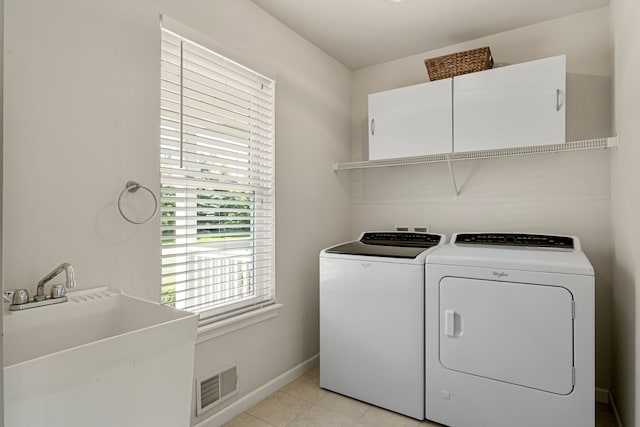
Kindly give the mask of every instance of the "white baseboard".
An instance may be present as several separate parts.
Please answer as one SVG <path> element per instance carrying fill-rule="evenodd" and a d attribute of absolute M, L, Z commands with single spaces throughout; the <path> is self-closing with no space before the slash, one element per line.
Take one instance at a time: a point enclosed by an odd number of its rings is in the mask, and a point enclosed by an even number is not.
<path fill-rule="evenodd" d="M 293 368 L 246 395 L 195 425 L 194 427 L 219 427 L 235 418 L 287 384 L 308 371 L 319 363 L 319 354 L 316 354 Z"/>

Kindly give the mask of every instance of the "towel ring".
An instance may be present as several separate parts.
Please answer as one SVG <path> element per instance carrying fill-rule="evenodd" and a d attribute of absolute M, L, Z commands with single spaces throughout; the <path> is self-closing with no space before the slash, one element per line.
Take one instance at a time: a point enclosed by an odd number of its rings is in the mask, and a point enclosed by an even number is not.
<path fill-rule="evenodd" d="M 142 185 L 137 182 L 133 181 L 128 181 L 125 186 L 125 188 L 120 194 L 118 198 L 117 206 L 120 213 L 123 218 L 129 222 L 137 225 L 144 224 L 148 222 L 155 217 L 158 211 L 159 205 L 157 197 L 149 188 Z M 129 218 L 123 211 L 121 205 L 121 201 L 123 196 L 126 192 L 135 193 L 140 189 L 144 189 L 153 197 L 154 201 L 154 209 L 152 214 L 147 218 L 141 221 L 136 221 Z"/>

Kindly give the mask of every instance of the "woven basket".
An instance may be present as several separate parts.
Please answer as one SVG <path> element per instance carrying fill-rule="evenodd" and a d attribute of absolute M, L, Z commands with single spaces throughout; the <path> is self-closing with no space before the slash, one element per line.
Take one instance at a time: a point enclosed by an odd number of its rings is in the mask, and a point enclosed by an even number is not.
<path fill-rule="evenodd" d="M 428 59 L 424 61 L 431 81 L 448 78 L 456 76 L 489 69 L 493 68 L 493 59 L 489 47 L 475 49 Z"/>

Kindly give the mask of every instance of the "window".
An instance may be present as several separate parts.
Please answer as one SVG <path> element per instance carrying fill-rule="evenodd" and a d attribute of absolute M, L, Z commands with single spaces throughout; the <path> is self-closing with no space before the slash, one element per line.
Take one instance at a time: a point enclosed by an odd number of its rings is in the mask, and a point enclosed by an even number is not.
<path fill-rule="evenodd" d="M 162 271 L 161 300 L 163 304 L 200 313 L 201 324 L 270 304 L 275 299 L 274 274 L 274 81 L 163 28 L 161 60 L 161 127 L 160 148 L 162 229 L 161 234 Z"/>

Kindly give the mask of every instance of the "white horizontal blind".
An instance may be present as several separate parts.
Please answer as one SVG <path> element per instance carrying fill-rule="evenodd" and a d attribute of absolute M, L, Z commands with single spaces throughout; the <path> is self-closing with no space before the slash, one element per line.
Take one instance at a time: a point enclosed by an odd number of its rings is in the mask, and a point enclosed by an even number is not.
<path fill-rule="evenodd" d="M 173 33 L 163 28 L 161 62 L 161 133 L 160 146 L 161 168 L 162 258 L 162 304 L 198 312 L 202 319 L 214 320 L 221 316 L 261 306 L 274 300 L 274 208 L 273 204 L 274 164 L 274 81 Z"/>

